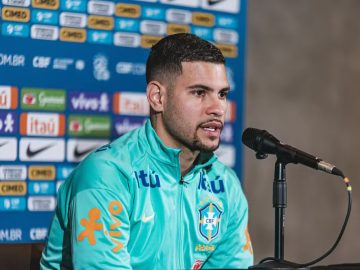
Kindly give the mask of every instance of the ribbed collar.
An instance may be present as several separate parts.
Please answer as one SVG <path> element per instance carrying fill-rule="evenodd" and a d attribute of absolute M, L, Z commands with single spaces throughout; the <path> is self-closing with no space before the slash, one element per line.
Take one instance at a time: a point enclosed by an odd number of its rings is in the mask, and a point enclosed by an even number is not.
<path fill-rule="evenodd" d="M 152 157 L 162 162 L 172 166 L 179 166 L 179 155 L 182 149 L 168 147 L 165 145 L 152 126 L 150 119 L 148 119 L 145 124 L 142 130 L 143 136 L 141 136 L 141 144 L 144 144 L 145 149 L 149 149 L 148 152 Z M 209 166 L 217 160 L 217 156 L 213 153 L 200 153 L 199 157 L 197 158 L 196 163 L 191 171 L 193 171 Z"/>

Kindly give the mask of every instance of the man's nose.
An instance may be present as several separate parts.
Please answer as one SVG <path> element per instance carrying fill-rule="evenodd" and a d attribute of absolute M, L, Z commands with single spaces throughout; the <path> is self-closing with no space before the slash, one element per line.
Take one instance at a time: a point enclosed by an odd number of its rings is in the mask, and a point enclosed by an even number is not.
<path fill-rule="evenodd" d="M 226 109 L 226 100 L 222 99 L 221 99 L 216 95 L 214 95 L 209 98 L 209 99 L 206 113 L 210 115 L 215 115 L 219 117 L 225 115 Z"/>

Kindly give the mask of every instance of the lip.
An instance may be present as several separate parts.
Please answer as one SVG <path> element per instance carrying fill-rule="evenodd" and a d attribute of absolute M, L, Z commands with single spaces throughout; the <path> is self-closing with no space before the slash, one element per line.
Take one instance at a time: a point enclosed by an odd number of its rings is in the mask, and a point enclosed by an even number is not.
<path fill-rule="evenodd" d="M 201 124 L 200 127 L 203 132 L 205 132 L 206 135 L 210 137 L 220 137 L 220 134 L 223 128 L 223 124 L 221 121 L 215 120 L 211 120 L 213 121 L 208 121 L 204 123 Z"/>

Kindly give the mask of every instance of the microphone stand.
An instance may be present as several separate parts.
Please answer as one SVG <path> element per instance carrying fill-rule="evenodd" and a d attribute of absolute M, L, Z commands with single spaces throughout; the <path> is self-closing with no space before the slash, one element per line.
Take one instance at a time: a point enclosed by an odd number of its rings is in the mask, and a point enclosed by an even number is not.
<path fill-rule="evenodd" d="M 305 270 L 310 268 L 299 268 L 298 264 L 284 260 L 284 232 L 285 226 L 284 222 L 285 218 L 285 209 L 287 206 L 287 194 L 286 171 L 286 166 L 288 162 L 280 157 L 279 156 L 275 164 L 275 169 L 273 187 L 273 206 L 275 209 L 275 239 L 274 256 L 271 261 L 260 263 L 248 268 L 251 269 L 301 269 Z M 257 153 L 256 156 L 259 159 L 263 159 L 267 157 L 267 154 Z M 265 259 L 261 261 L 266 261 Z"/>

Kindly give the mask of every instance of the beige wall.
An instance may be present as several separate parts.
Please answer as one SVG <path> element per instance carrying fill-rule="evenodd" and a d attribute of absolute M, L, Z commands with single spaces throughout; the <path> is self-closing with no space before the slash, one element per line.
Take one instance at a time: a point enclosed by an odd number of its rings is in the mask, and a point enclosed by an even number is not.
<path fill-rule="evenodd" d="M 353 210 L 348 227 L 338 248 L 320 265 L 350 262 L 360 262 L 360 169 L 358 156 L 360 148 L 360 26 L 360 0 L 249 0 L 248 13 L 246 120 L 245 126 L 255 127 L 267 130 L 284 142 L 320 157 L 335 164 L 345 172 L 352 181 L 353 191 Z M 339 233 L 347 209 L 347 195 L 341 179 L 303 166 L 289 164 L 287 168 L 288 196 L 288 207 L 286 211 L 285 259 L 298 262 L 306 262 L 317 258 L 330 248 Z M 250 226 L 256 262 L 264 257 L 273 255 L 274 212 L 272 206 L 272 185 L 274 170 L 275 156 L 261 161 L 256 159 L 253 151 L 245 148 L 245 191 L 248 197 L 250 208 Z"/>

